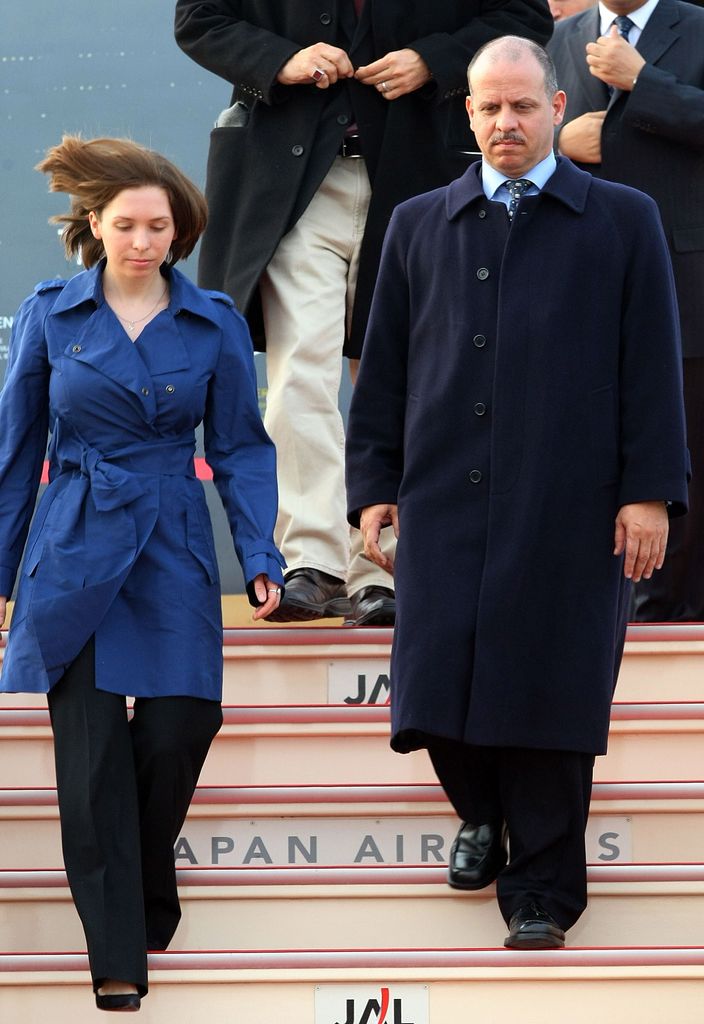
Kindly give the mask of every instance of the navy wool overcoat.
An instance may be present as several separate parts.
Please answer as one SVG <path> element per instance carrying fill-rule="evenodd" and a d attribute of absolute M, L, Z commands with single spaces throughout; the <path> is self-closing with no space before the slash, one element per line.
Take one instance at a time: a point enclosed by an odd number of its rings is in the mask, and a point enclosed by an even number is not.
<path fill-rule="evenodd" d="M 630 585 L 623 578 L 622 558 L 613 557 L 615 517 L 621 505 L 649 500 L 669 500 L 672 515 L 686 512 L 688 463 L 682 404 L 678 317 L 670 262 L 655 204 L 640 192 L 595 179 L 561 158 L 556 171 L 538 196 L 524 198 L 510 229 L 504 206 L 485 199 L 477 163 L 452 185 L 409 201 L 397 209 L 388 232 L 349 423 L 347 460 L 349 517 L 356 524 L 360 508 L 377 503 L 398 503 L 401 529 L 396 562 L 397 619 L 392 656 L 392 745 L 401 752 L 423 746 L 428 734 L 480 745 L 605 752 L 612 696 L 622 652 Z"/>
<path fill-rule="evenodd" d="M 146 326 L 134 345 L 103 298 L 101 265 L 69 279 L 40 284 L 15 318 L 5 385 L 0 396 L 0 594 L 10 595 L 27 538 L 0 687 L 4 691 L 47 692 L 94 633 L 97 688 L 144 697 L 183 695 L 220 700 L 222 683 L 222 630 L 218 571 L 204 490 L 194 471 L 195 428 L 203 421 L 206 456 L 228 517 L 236 550 L 248 582 L 261 572 L 281 582 L 283 560 L 271 540 L 277 510 L 274 448 L 262 425 L 258 409 L 250 335 L 228 297 L 199 290 L 175 269 L 168 270 L 171 303 Z M 29 529 L 50 429 L 50 480 Z"/>

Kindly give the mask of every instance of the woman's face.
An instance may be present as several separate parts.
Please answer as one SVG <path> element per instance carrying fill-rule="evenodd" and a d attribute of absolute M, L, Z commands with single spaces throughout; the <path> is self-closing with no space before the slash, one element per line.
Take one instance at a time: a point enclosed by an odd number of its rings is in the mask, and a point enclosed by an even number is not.
<path fill-rule="evenodd" d="M 146 279 L 159 272 L 159 268 L 166 258 L 172 242 L 176 235 L 175 226 L 168 196 L 165 190 L 157 186 L 143 186 L 123 190 L 98 214 L 89 212 L 89 222 L 94 237 L 102 241 L 111 275 L 128 283 Z"/>

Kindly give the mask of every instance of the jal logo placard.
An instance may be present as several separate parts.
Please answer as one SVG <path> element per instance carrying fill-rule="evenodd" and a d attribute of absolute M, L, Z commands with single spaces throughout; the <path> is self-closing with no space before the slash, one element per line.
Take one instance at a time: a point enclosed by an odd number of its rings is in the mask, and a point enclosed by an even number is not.
<path fill-rule="evenodd" d="M 428 987 L 424 985 L 371 985 L 337 985 L 317 986 L 315 992 L 315 1024 L 428 1024 Z"/>
<path fill-rule="evenodd" d="M 348 659 L 330 662 L 328 666 L 328 703 L 333 704 L 346 704 L 350 706 L 371 705 L 388 705 L 390 701 L 390 672 L 389 661 L 380 659 L 367 660 Z"/>

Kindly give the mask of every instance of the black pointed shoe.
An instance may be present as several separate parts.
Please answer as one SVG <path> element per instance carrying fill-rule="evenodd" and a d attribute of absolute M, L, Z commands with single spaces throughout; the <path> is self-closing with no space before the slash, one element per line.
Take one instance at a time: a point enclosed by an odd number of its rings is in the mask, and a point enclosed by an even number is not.
<path fill-rule="evenodd" d="M 451 887 L 464 890 L 479 890 L 492 883 L 507 863 L 506 832 L 504 825 L 486 824 L 476 826 L 466 822 L 461 827 L 451 847 L 448 872 L 448 882 Z"/>
<path fill-rule="evenodd" d="M 538 904 L 534 902 L 530 902 L 517 910 L 511 917 L 509 924 L 509 934 L 504 941 L 504 945 L 509 948 L 521 950 L 554 949 L 565 947 L 565 932 L 549 914 Z"/>
<path fill-rule="evenodd" d="M 285 592 L 279 607 L 265 618 L 270 622 L 305 621 L 330 617 L 349 617 L 351 610 L 350 602 L 347 597 L 345 584 L 342 580 L 316 569 L 301 567 L 293 570 L 285 576 Z"/>
<path fill-rule="evenodd" d="M 352 612 L 349 625 L 360 626 L 392 627 L 395 623 L 396 608 L 394 591 L 386 587 L 374 585 L 370 585 L 351 595 L 350 599 Z"/>

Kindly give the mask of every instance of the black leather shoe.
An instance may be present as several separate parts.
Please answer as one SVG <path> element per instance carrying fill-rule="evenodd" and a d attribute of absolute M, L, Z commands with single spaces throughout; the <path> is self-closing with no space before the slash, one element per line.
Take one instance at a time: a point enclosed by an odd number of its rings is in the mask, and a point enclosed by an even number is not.
<path fill-rule="evenodd" d="M 509 925 L 510 931 L 504 942 L 505 947 L 524 950 L 563 948 L 565 944 L 565 933 L 548 913 L 536 903 L 532 902 L 521 907 L 512 915 Z"/>
<path fill-rule="evenodd" d="M 96 1003 L 96 1007 L 101 1010 L 119 1012 L 135 1012 L 140 1009 L 141 1001 L 140 996 L 136 993 L 112 994 L 106 994 L 102 995 L 96 992 L 95 997 Z"/>
<path fill-rule="evenodd" d="M 285 578 L 285 593 L 279 607 L 265 618 L 269 622 L 305 621 L 331 617 L 348 617 L 351 612 L 350 603 L 347 597 L 344 582 L 333 576 L 315 569 L 302 567 L 291 571 Z"/>
<path fill-rule="evenodd" d="M 449 859 L 448 882 L 451 887 L 464 890 L 479 890 L 493 883 L 507 862 L 506 837 L 504 825 L 487 824 L 476 826 L 469 823 L 463 823 L 452 845 Z"/>
<path fill-rule="evenodd" d="M 362 626 L 395 626 L 395 598 L 394 591 L 389 588 L 374 585 L 370 585 L 353 594 L 350 599 L 352 612 L 350 620 L 345 625 Z"/>

